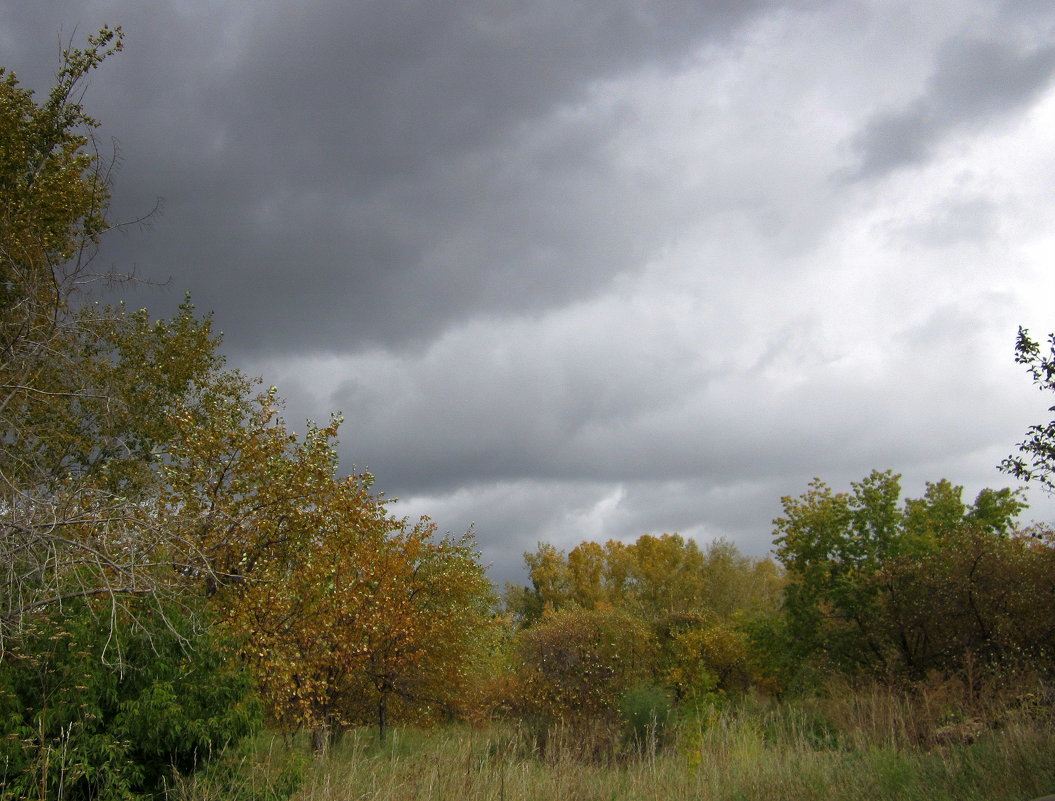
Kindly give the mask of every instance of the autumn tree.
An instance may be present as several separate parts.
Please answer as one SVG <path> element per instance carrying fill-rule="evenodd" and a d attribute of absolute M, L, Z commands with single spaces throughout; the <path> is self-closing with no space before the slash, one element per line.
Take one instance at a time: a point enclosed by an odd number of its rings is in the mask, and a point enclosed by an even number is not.
<path fill-rule="evenodd" d="M 309 425 L 301 438 L 287 430 L 273 387 L 253 400 L 221 389 L 205 393 L 175 415 L 186 434 L 167 448 L 165 521 L 196 552 L 204 567 L 194 572 L 226 628 L 243 641 L 243 656 L 254 668 L 274 722 L 286 730 L 311 729 L 316 748 L 323 751 L 331 732 L 359 722 L 375 723 L 382 738 L 393 720 L 426 720 L 442 709 L 461 686 L 463 672 L 491 619 L 491 588 L 470 537 L 438 538 L 427 519 L 415 525 L 392 517 L 384 499 L 370 490 L 374 479 L 367 474 L 339 477 L 336 448 L 339 417 L 324 427 Z"/>
<path fill-rule="evenodd" d="M 209 567 L 199 577 L 222 624 L 243 643 L 242 655 L 253 666 L 274 722 L 287 730 L 307 726 L 321 739 L 337 719 L 342 691 L 364 657 L 358 637 L 368 624 L 371 587 L 368 573 L 378 560 L 390 523 L 383 507 L 369 491 L 369 475 L 338 479 L 332 440 L 336 433 L 336 421 L 326 428 L 309 428 L 302 440 L 289 433 L 277 413 L 273 391 L 260 397 L 254 415 L 237 427 L 206 429 L 201 437 L 183 442 L 183 459 L 174 462 L 172 484 L 174 520 Z"/>
<path fill-rule="evenodd" d="M 434 524 L 425 519 L 410 527 L 404 520 L 384 544 L 380 558 L 374 557 L 372 623 L 357 633 L 365 659 L 355 700 L 348 705 L 352 720 L 376 724 L 382 742 L 391 722 L 400 720 L 422 723 L 450 716 L 467 685 L 470 670 L 490 641 L 490 630 L 494 624 L 492 587 L 479 560 L 472 534 L 436 539 Z"/>
<path fill-rule="evenodd" d="M 426 722 L 442 717 L 464 686 L 465 675 L 490 624 L 490 587 L 469 538 L 435 540 L 431 523 L 411 525 L 379 516 L 372 521 L 359 520 L 357 528 L 337 528 L 321 532 L 304 559 L 279 581 L 255 581 L 242 593 L 229 612 L 232 624 L 249 638 L 245 654 L 255 666 L 275 719 L 286 729 L 311 728 L 315 750 L 324 750 L 331 732 L 359 723 L 376 726 L 382 742 L 393 722 Z"/>

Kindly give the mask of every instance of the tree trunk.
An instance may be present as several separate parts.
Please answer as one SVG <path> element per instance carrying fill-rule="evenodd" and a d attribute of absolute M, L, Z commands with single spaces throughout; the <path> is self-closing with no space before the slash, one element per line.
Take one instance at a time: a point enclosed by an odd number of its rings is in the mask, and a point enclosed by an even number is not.
<path fill-rule="evenodd" d="M 324 756 L 328 749 L 330 737 L 329 726 L 321 724 L 314 727 L 311 732 L 311 744 L 313 752 L 316 756 Z"/>
<path fill-rule="evenodd" d="M 378 703 L 378 729 L 379 741 L 382 745 L 386 741 L 388 718 L 387 704 L 388 693 L 387 688 L 381 688 Z"/>

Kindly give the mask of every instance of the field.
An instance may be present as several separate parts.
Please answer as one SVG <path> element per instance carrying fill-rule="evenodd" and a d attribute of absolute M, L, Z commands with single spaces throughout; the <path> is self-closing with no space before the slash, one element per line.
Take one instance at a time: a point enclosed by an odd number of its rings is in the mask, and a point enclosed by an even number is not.
<path fill-rule="evenodd" d="M 662 730 L 652 728 L 635 745 L 623 737 L 553 728 L 540 738 L 522 725 L 496 724 L 480 729 L 454 725 L 427 732 L 400 728 L 382 747 L 371 730 L 349 731 L 322 759 L 309 757 L 303 743 L 265 735 L 238 757 L 174 789 L 179 801 L 282 799 L 291 793 L 294 801 L 344 801 L 354 799 L 394 801 L 505 801 L 509 799 L 584 801 L 712 799 L 716 801 L 785 800 L 1024 801 L 1055 791 L 1055 739 L 1050 698 L 1035 693 L 963 705 L 942 686 L 907 698 L 875 687 L 824 699 L 815 698 L 780 704 L 756 699 L 707 711 Z"/>

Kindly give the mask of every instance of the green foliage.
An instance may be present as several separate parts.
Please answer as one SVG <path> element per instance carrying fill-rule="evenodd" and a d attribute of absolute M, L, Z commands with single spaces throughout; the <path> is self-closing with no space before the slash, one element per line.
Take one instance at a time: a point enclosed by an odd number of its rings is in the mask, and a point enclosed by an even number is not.
<path fill-rule="evenodd" d="M 1055 491 L 1055 418 L 1048 423 L 1031 426 L 1027 431 L 1026 439 L 1019 444 L 1019 454 L 1008 456 L 1000 465 L 1001 470 L 1020 479 L 1037 482 L 1048 491 Z M 1015 361 L 1026 366 L 1036 386 L 1043 391 L 1055 391 L 1055 334 L 1048 335 L 1048 352 L 1043 351 L 1040 344 L 1031 338 L 1027 330 L 1019 328 L 1015 351 Z M 1055 414 L 1055 405 L 1047 410 Z"/>
<path fill-rule="evenodd" d="M 77 313 L 78 324 L 54 336 L 49 349 L 52 359 L 42 361 L 35 373 L 35 391 L 11 397 L 4 411 L 11 428 L 3 443 L 3 503 L 0 507 L 0 559 L 6 568 L 0 581 L 0 640 L 17 635 L 26 623 L 52 606 L 80 599 L 107 598 L 115 607 L 136 596 L 178 597 L 213 567 L 183 526 L 173 522 L 184 506 L 170 494 L 169 475 L 183 455 L 178 444 L 196 436 L 197 422 L 223 398 L 228 405 L 242 404 L 248 383 L 235 373 L 224 373 L 208 317 L 199 320 L 188 302 L 171 321 L 151 321 L 146 313 L 88 307 Z"/>
<path fill-rule="evenodd" d="M 0 761 L 6 776 L 0 798 L 125 799 L 160 793 L 176 772 L 189 772 L 221 753 L 224 747 L 254 730 L 260 722 L 260 708 L 247 673 L 231 660 L 231 651 L 193 617 L 177 609 L 161 612 L 142 603 L 136 609 L 138 626 L 87 611 L 40 620 L 0 662 L 4 738 L 0 743 Z"/>
<path fill-rule="evenodd" d="M 100 158 L 91 134 L 97 125 L 79 103 L 87 75 L 122 46 L 121 30 L 104 28 L 82 49 L 67 50 L 53 90 L 39 105 L 11 74 L 0 69 L 0 427 L 0 667 L 3 797 L 124 798 L 159 792 L 174 770 L 190 770 L 257 725 L 260 713 L 246 676 L 194 609 L 193 587 L 208 567 L 181 527 L 167 525 L 178 505 L 167 495 L 166 470 L 173 464 L 173 443 L 192 434 L 175 415 L 217 396 L 241 400 L 247 384 L 236 374 L 224 373 L 208 318 L 199 321 L 188 303 L 171 322 L 153 322 L 146 313 L 74 302 L 80 287 L 92 280 L 91 263 L 101 236 L 108 230 L 109 166 Z"/>
<path fill-rule="evenodd" d="M 748 638 L 749 668 L 756 686 L 765 692 L 779 697 L 787 691 L 801 691 L 816 684 L 810 673 L 810 664 L 798 658 L 798 644 L 793 640 L 787 616 L 781 609 L 777 612 L 762 612 L 743 616 L 737 623 L 737 627 Z"/>
<path fill-rule="evenodd" d="M 820 656 L 840 667 L 899 672 L 918 677 L 933 669 L 956 669 L 970 653 L 985 650 L 1008 651 L 994 639 L 998 626 L 1014 625 L 1008 606 L 1010 591 L 983 609 L 981 588 L 1025 579 L 1034 562 L 1046 556 L 1011 536 L 1015 517 L 1024 506 L 1018 491 L 984 489 L 971 506 L 961 501 L 962 489 L 944 481 L 928 485 L 924 497 L 900 502 L 900 477 L 890 472 L 875 472 L 847 493 L 836 493 L 817 479 L 803 496 L 783 499 L 784 516 L 775 520 L 777 554 L 789 571 L 786 605 L 791 637 L 801 657 Z M 1033 591 L 1046 592 L 1044 580 L 1039 578 L 1028 585 Z"/>

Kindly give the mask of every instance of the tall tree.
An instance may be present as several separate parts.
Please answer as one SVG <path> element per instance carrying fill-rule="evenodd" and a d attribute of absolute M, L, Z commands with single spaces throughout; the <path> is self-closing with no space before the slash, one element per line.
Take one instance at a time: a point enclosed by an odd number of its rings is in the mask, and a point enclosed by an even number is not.
<path fill-rule="evenodd" d="M 68 50 L 56 88 L 40 106 L 9 75 L 0 84 L 0 424 L 0 661 L 45 622 L 85 615 L 113 626 L 115 642 L 139 624 L 164 628 L 189 644 L 173 614 L 199 621 L 202 596 L 255 668 L 276 719 L 321 730 L 350 718 L 350 693 L 372 698 L 383 728 L 389 706 L 416 713 L 445 701 L 490 615 L 490 589 L 470 538 L 437 540 L 429 523 L 412 526 L 391 517 L 367 475 L 337 476 L 338 416 L 298 437 L 284 425 L 275 388 L 258 393 L 256 383 L 225 367 L 209 317 L 198 317 L 188 301 L 170 321 L 153 321 L 147 313 L 85 303 L 76 297 L 105 224 L 108 178 L 91 142 L 92 121 L 77 102 L 80 82 L 120 45 L 120 30 L 103 29 L 85 50 Z"/>
<path fill-rule="evenodd" d="M 0 324 L 0 367 L 4 371 L 0 391 L 0 410 L 15 396 L 33 392 L 34 366 L 45 356 L 52 337 L 68 322 L 69 299 L 83 279 L 100 237 L 107 227 L 106 214 L 109 198 L 109 176 L 105 165 L 93 148 L 92 131 L 99 124 L 86 114 L 77 99 L 87 74 L 122 47 L 122 30 L 103 27 L 84 50 L 69 49 L 63 53 L 63 64 L 48 98 L 38 106 L 29 90 L 20 87 L 14 74 L 0 68 Z"/>

